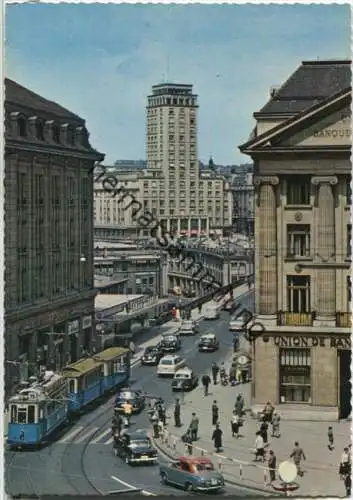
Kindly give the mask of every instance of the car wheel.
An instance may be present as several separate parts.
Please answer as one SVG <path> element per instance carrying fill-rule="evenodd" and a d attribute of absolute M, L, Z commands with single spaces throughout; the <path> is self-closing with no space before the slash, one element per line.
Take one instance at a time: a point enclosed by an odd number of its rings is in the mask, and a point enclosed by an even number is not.
<path fill-rule="evenodd" d="M 193 485 L 191 483 L 187 482 L 184 487 L 185 491 L 190 492 L 194 491 L 193 490 Z"/>
<path fill-rule="evenodd" d="M 161 482 L 166 485 L 167 483 L 168 485 L 168 478 L 166 473 L 163 472 L 160 474 Z"/>

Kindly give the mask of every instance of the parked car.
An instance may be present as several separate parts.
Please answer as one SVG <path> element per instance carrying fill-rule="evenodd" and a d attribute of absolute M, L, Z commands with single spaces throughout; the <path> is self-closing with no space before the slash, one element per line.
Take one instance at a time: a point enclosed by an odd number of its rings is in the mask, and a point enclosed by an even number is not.
<path fill-rule="evenodd" d="M 178 355 L 173 354 L 171 355 L 167 355 L 162 358 L 161 359 L 157 367 L 157 376 L 174 376 L 175 372 L 179 369 L 185 366 L 185 361 L 182 357 Z"/>
<path fill-rule="evenodd" d="M 145 405 L 145 398 L 144 393 L 140 390 L 132 390 L 129 388 L 124 388 L 116 395 L 115 402 L 115 412 L 123 412 L 123 405 L 127 400 L 131 403 L 133 407 L 133 413 L 139 413 L 144 409 Z"/>
<path fill-rule="evenodd" d="M 218 491 L 224 488 L 224 477 L 215 468 L 211 460 L 206 457 L 181 457 L 177 460 L 160 466 L 160 472 L 161 482 L 165 484 L 170 484 L 183 487 L 186 491 L 205 492 Z"/>
<path fill-rule="evenodd" d="M 182 322 L 178 332 L 181 335 L 195 335 L 199 330 L 197 323 L 191 320 L 187 320 Z"/>
<path fill-rule="evenodd" d="M 207 320 L 218 319 L 220 316 L 219 306 L 215 304 L 212 304 L 206 307 L 204 319 Z"/>
<path fill-rule="evenodd" d="M 244 331 L 244 321 L 242 317 L 236 317 L 238 318 L 233 317 L 235 318 L 231 318 L 229 325 L 229 331 L 234 332 L 240 332 Z"/>
<path fill-rule="evenodd" d="M 199 352 L 213 352 L 219 349 L 219 342 L 217 339 L 215 334 L 211 333 L 206 333 L 201 336 L 198 346 Z"/>
<path fill-rule="evenodd" d="M 172 391 L 188 391 L 194 389 L 198 385 L 199 381 L 198 377 L 195 374 L 189 367 L 184 367 L 179 369 L 175 372 L 174 377 L 172 383 Z"/>
<path fill-rule="evenodd" d="M 141 364 L 144 365 L 157 366 L 160 360 L 163 356 L 163 352 L 159 344 L 158 345 L 148 346 L 145 350 L 141 358 Z"/>
<path fill-rule="evenodd" d="M 158 452 L 153 446 L 146 430 L 136 430 L 134 431 L 123 431 L 120 436 L 114 436 L 114 451 L 115 455 L 122 458 L 129 465 L 135 464 L 156 463 L 158 460 Z"/>
<path fill-rule="evenodd" d="M 179 351 L 181 347 L 181 341 L 179 337 L 175 334 L 166 334 L 162 336 L 162 339 L 159 345 L 160 350 L 164 353 L 173 353 Z"/>

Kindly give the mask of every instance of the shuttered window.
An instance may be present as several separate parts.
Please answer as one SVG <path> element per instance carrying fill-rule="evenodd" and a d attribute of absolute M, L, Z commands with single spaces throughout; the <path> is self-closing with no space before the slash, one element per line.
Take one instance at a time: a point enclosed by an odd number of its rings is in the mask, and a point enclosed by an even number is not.
<path fill-rule="evenodd" d="M 310 349 L 280 349 L 280 399 L 282 403 L 311 403 L 311 354 Z"/>

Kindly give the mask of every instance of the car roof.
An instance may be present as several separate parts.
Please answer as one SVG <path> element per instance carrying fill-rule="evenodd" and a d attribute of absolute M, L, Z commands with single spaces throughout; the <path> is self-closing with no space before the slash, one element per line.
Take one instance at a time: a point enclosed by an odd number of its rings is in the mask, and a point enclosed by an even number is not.
<path fill-rule="evenodd" d="M 182 357 L 176 354 L 169 354 L 164 356 L 163 356 L 161 360 L 161 361 L 167 359 L 173 360 L 177 358 Z"/>
<path fill-rule="evenodd" d="M 216 335 L 213 333 L 209 333 L 211 332 L 203 334 L 202 333 L 201 338 L 214 338 Z"/>
<path fill-rule="evenodd" d="M 181 367 L 183 368 L 179 368 L 175 373 L 176 374 L 184 372 L 185 373 L 192 373 L 193 370 L 191 368 L 187 367 Z"/>
<path fill-rule="evenodd" d="M 207 457 L 196 457 L 182 456 L 177 459 L 180 461 L 182 461 L 195 464 L 208 464 L 212 463 L 211 459 Z"/>
<path fill-rule="evenodd" d="M 126 432 L 125 430 L 123 435 L 127 435 L 128 436 L 132 439 L 139 439 L 149 437 L 148 433 L 146 430 L 142 429 L 138 429 L 138 430 L 129 431 L 128 429 Z"/>
<path fill-rule="evenodd" d="M 176 332 L 164 332 L 166 333 L 162 333 L 162 337 L 175 336 L 176 336 Z"/>

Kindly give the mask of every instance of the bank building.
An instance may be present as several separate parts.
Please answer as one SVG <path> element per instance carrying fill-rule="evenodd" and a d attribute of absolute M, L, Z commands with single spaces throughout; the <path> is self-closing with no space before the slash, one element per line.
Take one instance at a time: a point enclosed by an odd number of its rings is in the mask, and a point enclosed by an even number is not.
<path fill-rule="evenodd" d="M 254 114 L 256 125 L 248 141 L 239 148 L 253 159 L 256 202 L 255 213 L 255 286 L 256 320 L 264 325 L 264 331 L 251 341 L 253 364 L 252 401 L 253 408 L 262 409 L 265 402 L 270 401 L 283 413 L 290 412 L 293 418 L 335 420 L 349 417 L 351 412 L 351 391 L 350 374 L 351 352 L 351 216 L 351 62 L 342 60 L 314 61 L 303 62 L 281 86 L 270 90 L 270 99 L 261 110 Z"/>

